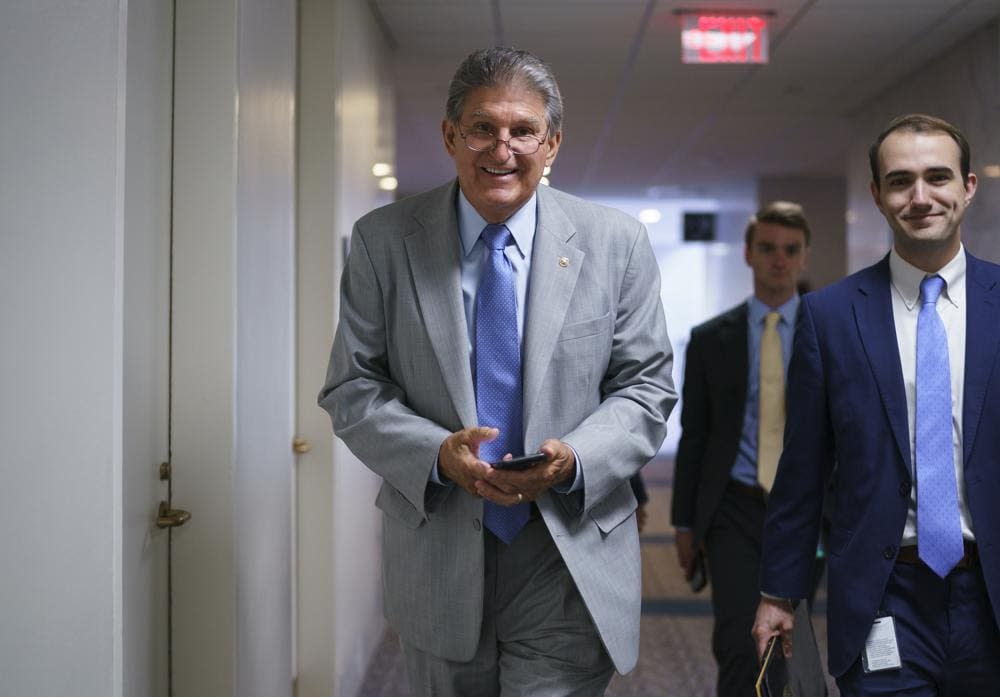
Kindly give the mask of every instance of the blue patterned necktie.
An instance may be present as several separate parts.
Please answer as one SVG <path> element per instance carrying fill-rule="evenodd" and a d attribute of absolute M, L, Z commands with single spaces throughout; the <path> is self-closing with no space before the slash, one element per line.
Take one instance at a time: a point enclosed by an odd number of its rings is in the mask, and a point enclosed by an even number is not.
<path fill-rule="evenodd" d="M 964 550 L 957 494 L 952 436 L 952 400 L 947 337 L 944 326 L 936 310 L 936 302 L 946 283 L 940 276 L 929 276 L 921 282 L 921 304 L 917 325 L 916 394 L 915 421 L 915 465 L 917 484 L 917 537 L 919 557 L 940 577 L 944 578 L 963 557 Z"/>
<path fill-rule="evenodd" d="M 523 455 L 521 362 L 517 317 L 517 300 L 514 270 L 504 250 L 513 241 L 509 229 L 504 225 L 487 225 L 480 235 L 488 250 L 488 256 L 483 266 L 476 298 L 476 399 L 479 425 L 497 427 L 500 432 L 496 440 L 480 444 L 480 459 L 491 462 L 501 459 L 508 452 L 516 456 Z M 530 510 L 528 502 L 506 507 L 487 501 L 483 504 L 485 526 L 505 543 L 510 544 L 529 519 Z"/>

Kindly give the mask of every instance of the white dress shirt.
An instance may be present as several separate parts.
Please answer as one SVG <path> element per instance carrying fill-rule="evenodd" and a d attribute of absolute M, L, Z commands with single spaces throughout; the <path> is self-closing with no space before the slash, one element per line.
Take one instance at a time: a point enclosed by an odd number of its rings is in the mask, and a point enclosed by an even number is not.
<path fill-rule="evenodd" d="M 952 400 L 953 454 L 963 535 L 967 539 L 974 540 L 970 514 L 966 499 L 963 460 L 962 421 L 964 400 L 965 348 L 967 314 L 966 295 L 966 257 L 963 245 L 956 256 L 936 273 L 945 280 L 946 286 L 937 300 L 936 307 L 947 334 Z M 909 464 L 912 474 L 915 435 L 916 343 L 919 310 L 920 284 L 924 278 L 931 275 L 903 260 L 894 248 L 889 259 L 892 290 L 892 308 L 905 391 L 911 460 Z M 908 513 L 901 544 L 912 545 L 917 542 L 916 513 L 919 482 L 912 488 Z"/>

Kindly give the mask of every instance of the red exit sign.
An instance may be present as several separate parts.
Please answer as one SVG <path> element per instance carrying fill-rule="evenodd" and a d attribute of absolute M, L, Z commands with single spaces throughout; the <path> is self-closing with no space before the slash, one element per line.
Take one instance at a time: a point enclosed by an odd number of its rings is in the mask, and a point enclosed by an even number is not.
<path fill-rule="evenodd" d="M 752 14 L 732 16 L 713 14 L 685 14 L 682 19 L 682 62 L 687 63 L 768 63 L 768 21 L 766 16 Z"/>

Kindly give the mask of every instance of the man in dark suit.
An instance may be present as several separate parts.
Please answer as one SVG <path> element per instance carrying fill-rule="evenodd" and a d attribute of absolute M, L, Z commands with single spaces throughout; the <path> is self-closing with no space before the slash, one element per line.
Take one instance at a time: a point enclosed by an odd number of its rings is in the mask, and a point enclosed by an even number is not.
<path fill-rule="evenodd" d="M 682 434 L 677 452 L 672 510 L 679 561 L 689 579 L 693 576 L 698 549 L 704 547 L 711 582 L 714 617 L 713 652 L 719 667 L 717 686 L 719 697 L 745 697 L 750 694 L 757 670 L 757 657 L 750 633 L 759 597 L 757 583 L 766 494 L 776 466 L 784 415 L 784 374 L 790 352 L 799 300 L 797 285 L 806 266 L 810 230 L 800 205 L 779 201 L 763 207 L 747 226 L 744 256 L 753 273 L 753 294 L 747 301 L 695 328 L 687 349 L 682 412 Z M 780 412 L 762 420 L 762 400 L 769 397 Z M 777 353 L 761 351 L 768 338 Z M 769 359 L 778 372 L 768 376 Z"/>
<path fill-rule="evenodd" d="M 792 605 L 806 594 L 826 477 L 836 459 L 835 509 L 828 551 L 829 591 L 828 620 L 829 668 L 844 695 L 931 695 L 994 696 L 1000 693 L 1000 505 L 1000 376 L 996 367 L 1000 336 L 1000 267 L 968 255 L 961 242 L 960 223 L 977 189 L 966 139 L 954 126 L 934 117 L 912 114 L 892 121 L 870 148 L 873 199 L 893 231 L 893 249 L 878 263 L 803 300 L 789 375 L 788 418 L 783 456 L 768 508 L 762 560 L 762 596 L 753 631 L 760 650 L 771 636 L 780 634 L 787 654 L 791 651 Z"/>

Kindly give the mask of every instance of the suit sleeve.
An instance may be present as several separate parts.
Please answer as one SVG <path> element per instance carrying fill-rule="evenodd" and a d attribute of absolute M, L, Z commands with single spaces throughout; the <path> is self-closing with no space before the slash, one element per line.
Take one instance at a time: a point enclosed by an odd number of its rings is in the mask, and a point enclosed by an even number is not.
<path fill-rule="evenodd" d="M 674 484 L 671 511 L 671 522 L 676 527 L 693 528 L 695 523 L 695 505 L 700 474 L 710 426 L 710 414 L 709 393 L 705 370 L 703 335 L 696 330 L 692 334 L 685 356 L 685 365 L 681 421 L 682 430 L 675 462 Z"/>
<path fill-rule="evenodd" d="M 834 445 L 829 411 L 827 386 L 819 338 L 811 305 L 806 295 L 799 315 L 788 379 L 787 415 L 783 449 L 774 486 L 769 498 L 763 541 L 761 572 L 761 591 L 775 597 L 798 599 L 809 597 L 812 586 L 812 573 L 820 527 L 825 491 L 832 467 Z"/>
<path fill-rule="evenodd" d="M 583 462 L 584 478 L 583 510 L 588 511 L 625 482 L 655 455 L 666 434 L 666 420 L 677 399 L 672 377 L 673 353 L 667 333 L 660 293 L 659 269 L 644 227 L 637 225 L 619 291 L 610 357 L 601 385 L 602 401 L 598 408 L 562 439 L 577 450 Z"/>
<path fill-rule="evenodd" d="M 433 493 L 444 494 L 449 488 L 428 483 L 442 441 L 450 434 L 448 429 L 416 413 L 406 405 L 404 392 L 392 378 L 388 363 L 387 334 L 382 291 L 360 228 L 356 224 L 352 237 L 351 249 L 342 275 L 339 320 L 333 343 L 326 382 L 319 395 L 319 403 L 331 416 L 334 431 L 360 460 L 393 487 L 425 519 L 427 497 Z"/>

